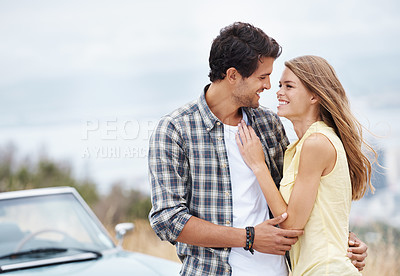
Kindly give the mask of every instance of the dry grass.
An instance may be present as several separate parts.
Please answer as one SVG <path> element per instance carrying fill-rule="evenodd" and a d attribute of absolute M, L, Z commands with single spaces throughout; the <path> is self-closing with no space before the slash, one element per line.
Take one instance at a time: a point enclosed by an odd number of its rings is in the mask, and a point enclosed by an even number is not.
<path fill-rule="evenodd" d="M 366 266 L 362 274 L 369 276 L 377 275 L 384 276 L 396 276 L 400 275 L 399 250 L 394 248 L 394 246 L 389 246 L 377 245 L 379 246 L 370 247 L 368 251 L 369 255 L 366 260 Z"/>
<path fill-rule="evenodd" d="M 396 247 L 400 242 L 395 240 L 393 232 L 389 231 L 378 233 L 385 236 L 385 242 L 383 239 L 379 239 L 373 243 L 369 244 L 368 255 L 366 262 L 366 266 L 363 272 L 363 275 L 372 276 L 372 275 L 387 276 L 396 276 L 400 275 L 400 248 Z"/>
<path fill-rule="evenodd" d="M 138 220 L 134 222 L 135 224 L 135 230 L 131 233 L 127 234 L 123 243 L 123 247 L 128 250 L 139 252 L 179 262 L 174 246 L 167 242 L 161 241 L 159 239 L 154 233 L 147 220 Z M 387 242 L 380 241 L 369 245 L 368 254 L 366 261 L 366 266 L 362 273 L 365 276 L 395 276 L 400 275 L 400 249 L 396 247 L 392 235 L 386 233 Z M 113 237 L 115 232 L 112 228 L 108 228 Z"/>

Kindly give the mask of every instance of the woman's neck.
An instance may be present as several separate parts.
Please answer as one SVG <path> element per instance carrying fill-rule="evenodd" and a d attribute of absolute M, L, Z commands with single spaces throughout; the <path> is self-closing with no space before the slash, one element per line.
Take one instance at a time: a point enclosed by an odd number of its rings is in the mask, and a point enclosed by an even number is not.
<path fill-rule="evenodd" d="M 299 140 L 300 139 L 301 139 L 312 124 L 316 122 L 321 120 L 322 119 L 318 116 L 316 116 L 314 117 L 307 118 L 296 120 L 291 120 L 295 132 Z"/>

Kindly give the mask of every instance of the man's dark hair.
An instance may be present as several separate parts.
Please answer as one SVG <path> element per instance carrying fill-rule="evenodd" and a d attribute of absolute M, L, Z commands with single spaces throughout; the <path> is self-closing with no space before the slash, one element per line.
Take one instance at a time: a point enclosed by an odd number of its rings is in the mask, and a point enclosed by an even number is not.
<path fill-rule="evenodd" d="M 247 78 L 253 74 L 258 67 L 258 62 L 261 57 L 271 57 L 277 59 L 280 55 L 282 50 L 280 45 L 272 38 L 265 34 L 262 30 L 248 23 L 236 22 L 220 30 L 220 33 L 214 40 L 211 48 L 209 60 L 210 70 L 209 77 L 211 82 L 224 79 L 228 68 L 233 67 L 239 72 L 242 77 Z"/>

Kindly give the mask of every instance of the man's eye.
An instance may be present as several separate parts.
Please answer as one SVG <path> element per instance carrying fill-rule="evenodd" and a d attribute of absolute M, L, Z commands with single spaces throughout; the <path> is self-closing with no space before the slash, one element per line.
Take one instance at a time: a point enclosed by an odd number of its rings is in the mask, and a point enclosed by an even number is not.
<path fill-rule="evenodd" d="M 263 80 L 267 77 L 260 77 L 261 80 Z"/>

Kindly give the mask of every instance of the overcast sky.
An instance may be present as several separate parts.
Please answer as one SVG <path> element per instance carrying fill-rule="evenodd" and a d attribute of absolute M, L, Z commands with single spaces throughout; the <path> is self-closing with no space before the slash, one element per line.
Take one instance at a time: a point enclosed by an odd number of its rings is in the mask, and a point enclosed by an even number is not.
<path fill-rule="evenodd" d="M 378 139 L 380 144 L 396 144 L 399 133 L 400 105 L 398 68 L 400 60 L 400 3 L 394 0 L 280 1 L 131 1 L 115 0 L 111 1 L 0 0 L 0 147 L 5 147 L 10 140 L 16 145 L 21 155 L 34 155 L 45 148 L 49 156 L 70 161 L 78 175 L 88 175 L 104 187 L 119 179 L 146 189 L 146 151 L 149 133 L 160 116 L 199 96 L 203 87 L 208 81 L 208 55 L 211 42 L 221 28 L 236 21 L 249 22 L 261 28 L 283 46 L 283 54 L 275 63 L 271 92 L 264 93 L 260 102 L 276 111 L 276 92 L 284 61 L 299 55 L 310 54 L 323 56 L 334 66 L 350 98 L 354 112 L 366 126 L 385 139 Z M 295 138 L 289 124 L 285 122 L 290 138 Z M 120 149 L 120 157 L 109 152 Z M 101 150 L 106 151 L 102 158 Z"/>

